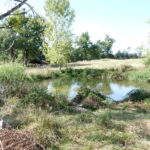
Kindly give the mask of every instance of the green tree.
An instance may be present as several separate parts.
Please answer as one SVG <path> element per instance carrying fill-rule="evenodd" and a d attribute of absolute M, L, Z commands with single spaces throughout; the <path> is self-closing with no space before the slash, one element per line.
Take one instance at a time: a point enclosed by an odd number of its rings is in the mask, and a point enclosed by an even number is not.
<path fill-rule="evenodd" d="M 29 60 L 36 59 L 39 54 L 42 54 L 43 32 L 44 33 L 45 26 L 43 25 L 43 21 L 41 18 L 29 16 L 21 15 L 23 16 L 16 16 L 10 17 L 8 18 L 8 22 L 9 26 L 12 26 L 12 30 L 14 37 L 15 43 L 14 48 L 18 50 L 18 52 L 22 57 L 24 64 L 27 65 L 29 61 Z"/>
<path fill-rule="evenodd" d="M 101 40 L 97 41 L 97 45 L 98 43 L 102 51 L 102 54 L 104 58 L 111 57 L 112 55 L 112 51 L 111 50 L 113 45 L 115 41 L 115 40 L 108 35 L 106 35 L 104 41 L 99 41 Z"/>
<path fill-rule="evenodd" d="M 47 0 L 46 2 L 45 9 L 48 20 L 47 27 L 45 34 L 45 40 L 46 38 L 44 45 L 45 49 L 44 54 L 46 58 L 50 63 L 59 65 L 60 67 L 69 61 L 72 44 L 72 35 L 70 29 L 70 27 L 73 21 L 74 17 L 74 11 L 71 9 L 70 4 L 68 0 Z"/>
<path fill-rule="evenodd" d="M 7 60 L 9 60 L 9 58 L 7 54 L 8 45 L 10 45 L 12 41 L 11 34 L 9 30 L 1 30 L 0 35 L 0 61 L 4 61 L 5 62 Z"/>
<path fill-rule="evenodd" d="M 88 60 L 88 57 L 91 57 L 89 55 L 89 51 L 91 47 L 92 43 L 91 44 L 89 33 L 87 32 L 83 33 L 82 33 L 77 42 L 77 44 L 78 50 L 77 48 L 78 54 L 77 52 L 78 56 L 77 57 L 81 60 Z"/>

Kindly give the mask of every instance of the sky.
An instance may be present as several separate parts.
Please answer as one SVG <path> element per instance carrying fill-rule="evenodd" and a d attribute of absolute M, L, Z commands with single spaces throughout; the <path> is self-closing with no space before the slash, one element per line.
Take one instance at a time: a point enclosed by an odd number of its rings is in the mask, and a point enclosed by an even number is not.
<path fill-rule="evenodd" d="M 129 47 L 133 48 L 133 49 L 143 44 L 146 45 L 148 44 L 148 39 L 150 28 L 150 24 L 148 24 L 148 20 L 150 19 L 150 0 L 70 0 L 71 6 L 75 11 L 76 16 L 72 28 L 73 33 L 77 35 L 79 35 L 83 32 L 89 32 L 90 38 L 91 36 L 91 41 L 95 42 L 98 40 L 103 40 L 106 34 L 110 34 L 110 37 L 114 38 L 116 41 L 113 47 L 113 51 L 115 52 L 119 50 L 124 50 L 128 48 Z M 35 9 L 39 14 L 44 15 L 44 10 L 43 8 L 45 0 L 28 0 L 31 5 L 33 5 Z M 8 5 L 8 0 L 0 0 L 0 12 L 3 12 L 7 9 L 4 6 Z"/>

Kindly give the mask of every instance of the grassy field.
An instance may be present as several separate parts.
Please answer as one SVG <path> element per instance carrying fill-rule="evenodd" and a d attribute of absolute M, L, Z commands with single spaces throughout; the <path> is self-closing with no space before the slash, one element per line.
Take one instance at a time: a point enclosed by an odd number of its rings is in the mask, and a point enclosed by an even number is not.
<path fill-rule="evenodd" d="M 93 69 L 109 69 L 116 68 L 121 65 L 129 65 L 136 68 L 142 68 L 144 67 L 143 60 L 144 59 L 127 59 L 123 60 L 107 59 L 100 59 L 102 60 L 97 60 L 85 61 L 81 61 L 73 63 L 68 64 L 68 66 L 74 69 L 86 69 L 84 68 Z"/>
<path fill-rule="evenodd" d="M 129 66 L 128 65 L 138 69 L 143 69 L 145 66 L 143 62 L 143 59 L 129 59 L 123 60 L 107 59 L 103 59 L 99 60 L 85 61 L 80 61 L 72 63 L 70 63 L 66 66 L 69 68 L 76 69 L 107 69 L 105 70 L 110 69 L 115 69 L 121 66 L 125 65 Z M 42 66 L 41 67 L 27 68 L 26 73 L 30 75 L 34 75 L 38 74 L 41 75 L 45 75 L 45 76 L 49 74 L 51 72 L 55 70 L 59 70 L 59 68 L 58 67 Z"/>

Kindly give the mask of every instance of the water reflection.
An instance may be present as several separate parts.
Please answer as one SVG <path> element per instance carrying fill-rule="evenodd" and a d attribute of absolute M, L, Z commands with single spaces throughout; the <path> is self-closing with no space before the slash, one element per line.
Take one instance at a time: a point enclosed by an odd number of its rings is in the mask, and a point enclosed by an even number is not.
<path fill-rule="evenodd" d="M 114 101 L 119 101 L 123 99 L 124 97 L 125 99 L 126 94 L 130 92 L 131 90 L 136 89 L 138 89 L 136 87 L 132 86 L 127 86 L 121 85 L 114 83 L 110 83 L 110 85 L 109 85 L 112 91 L 112 93 L 107 96 L 111 97 Z"/>
<path fill-rule="evenodd" d="M 48 87 L 48 91 L 52 93 L 59 93 L 67 96 L 69 100 L 73 99 L 77 94 L 80 87 L 88 87 L 95 90 L 100 92 L 105 95 L 108 96 L 115 101 L 117 101 L 121 100 L 125 97 L 127 93 L 134 89 L 141 88 L 149 89 L 150 85 L 146 83 L 142 83 L 125 81 L 115 81 L 109 80 L 91 79 L 75 79 L 61 78 L 59 79 L 52 80 L 40 82 L 40 86 L 41 84 L 43 85 L 47 87 Z"/>

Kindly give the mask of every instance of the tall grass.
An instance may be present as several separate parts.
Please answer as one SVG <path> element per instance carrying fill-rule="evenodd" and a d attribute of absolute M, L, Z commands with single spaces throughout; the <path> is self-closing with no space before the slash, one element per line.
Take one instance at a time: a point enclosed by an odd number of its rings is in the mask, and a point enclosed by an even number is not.
<path fill-rule="evenodd" d="M 146 82 L 149 81 L 150 77 L 150 69 L 146 69 L 142 70 L 135 70 L 128 73 L 128 79 L 134 81 L 142 81 Z"/>
<path fill-rule="evenodd" d="M 0 83 L 1 91 L 3 91 L 3 93 L 2 93 L 4 97 L 19 96 L 20 96 L 25 92 L 27 91 L 27 81 L 28 79 L 25 73 L 25 68 L 20 64 L 15 63 L 11 63 L 9 64 L 5 64 L 0 66 Z"/>
<path fill-rule="evenodd" d="M 25 70 L 25 69 L 22 65 L 14 63 L 10 63 L 10 64 L 1 65 L 0 68 L 0 82 L 4 82 L 8 84 L 12 84 L 20 82 L 20 81 L 24 81 L 26 79 L 26 75 L 24 74 Z"/>

